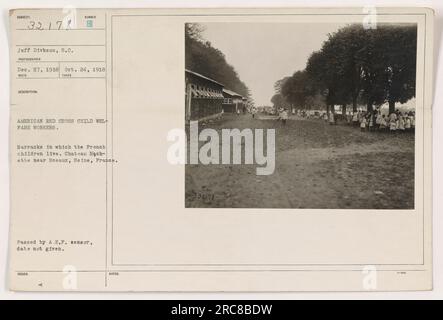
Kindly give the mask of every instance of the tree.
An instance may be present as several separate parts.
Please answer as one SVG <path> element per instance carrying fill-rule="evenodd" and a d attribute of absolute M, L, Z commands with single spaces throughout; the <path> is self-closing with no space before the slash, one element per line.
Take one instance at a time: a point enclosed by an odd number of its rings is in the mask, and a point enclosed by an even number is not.
<path fill-rule="evenodd" d="M 386 71 L 385 98 L 389 105 L 389 113 L 395 112 L 395 106 L 396 102 L 404 103 L 415 96 L 416 71 L 417 29 L 415 25 L 413 26 L 397 26 L 385 27 L 384 36 L 382 40 L 389 49 L 389 54 L 386 54 L 383 58 L 386 63 Z"/>
<path fill-rule="evenodd" d="M 186 68 L 213 79 L 223 84 L 226 88 L 236 92 L 247 98 L 250 98 L 250 93 L 248 87 L 240 79 L 235 69 L 227 62 L 224 54 L 219 49 L 212 47 L 211 43 L 205 40 L 202 35 L 204 29 L 200 24 L 192 23 L 187 23 L 185 27 L 185 64 Z"/>
<path fill-rule="evenodd" d="M 281 79 L 276 81 L 274 85 L 274 89 L 277 94 L 281 93 L 281 91 L 283 84 L 291 77 L 285 77 Z"/>
<path fill-rule="evenodd" d="M 323 49 L 327 55 L 334 57 L 333 62 L 335 62 L 329 72 L 333 72 L 332 82 L 340 84 L 336 89 L 336 102 L 345 106 L 348 102 L 352 103 L 354 113 L 357 109 L 357 106 L 362 86 L 362 66 L 357 62 L 355 58 L 357 54 L 366 43 L 367 40 L 362 25 L 350 25 L 339 30 L 335 33 L 330 35 L 328 41 L 324 44 Z"/>
<path fill-rule="evenodd" d="M 357 25 L 353 25 L 341 29 L 334 33 L 329 35 L 328 40 L 324 42 L 320 51 L 314 52 L 308 60 L 306 70 L 316 82 L 319 92 L 323 92 L 326 97 L 327 104 L 333 111 L 333 107 L 337 104 L 342 105 L 344 114 L 346 112 L 346 104 L 352 103 L 354 112 L 357 110 L 357 105 L 362 85 L 361 77 L 362 71 L 362 67 L 357 62 L 355 58 L 356 54 L 364 44 L 366 39 L 362 32 L 363 29 Z"/>
<path fill-rule="evenodd" d="M 308 60 L 306 70 L 306 72 L 311 82 L 312 92 L 314 94 L 316 93 L 324 96 L 328 114 L 330 110 L 333 112 L 335 104 L 342 103 L 341 94 L 344 90 L 340 83 L 339 74 L 336 69 L 338 64 L 337 59 L 333 51 L 325 46 L 321 50 L 313 53 Z"/>
<path fill-rule="evenodd" d="M 284 82 L 281 88 L 281 93 L 285 99 L 296 107 L 302 109 L 306 108 L 306 105 L 309 97 L 315 94 L 314 87 L 312 82 L 307 72 L 303 71 L 297 71 L 289 78 Z"/>
<path fill-rule="evenodd" d="M 271 98 L 271 101 L 276 108 L 285 107 L 289 104 L 288 103 L 282 94 L 278 93 Z"/>
<path fill-rule="evenodd" d="M 381 40 L 382 33 L 382 29 L 374 29 L 364 30 L 365 36 L 365 43 L 355 56 L 356 62 L 361 68 L 362 72 L 361 76 L 362 88 L 362 96 L 366 104 L 368 112 L 372 112 L 374 104 L 376 105 L 380 105 L 384 103 L 385 92 L 386 74 L 385 72 L 386 68 L 383 58 L 384 53 L 387 49 Z"/>
<path fill-rule="evenodd" d="M 356 111 L 359 98 L 363 100 L 369 112 L 373 111 L 373 106 L 389 102 L 390 112 L 394 111 L 396 102 L 405 102 L 415 96 L 416 42 L 416 26 L 405 26 L 381 25 L 376 29 L 365 29 L 358 24 L 345 27 L 330 35 L 327 41 L 325 41 L 320 51 L 314 52 L 308 60 L 306 71 L 314 81 L 317 91 L 325 93 L 327 105 L 331 107 L 337 103 L 345 107 L 350 101 L 353 106 L 353 110 Z"/>

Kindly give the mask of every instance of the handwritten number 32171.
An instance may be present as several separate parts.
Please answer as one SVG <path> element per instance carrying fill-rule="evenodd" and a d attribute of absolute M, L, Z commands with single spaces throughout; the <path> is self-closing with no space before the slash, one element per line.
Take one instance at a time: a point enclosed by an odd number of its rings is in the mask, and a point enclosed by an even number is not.
<path fill-rule="evenodd" d="M 30 30 L 45 30 L 43 23 L 39 21 L 30 21 L 27 27 Z M 61 30 L 63 23 L 64 22 L 60 20 L 53 23 L 54 22 L 49 22 L 47 30 Z M 68 25 L 67 24 L 66 28 L 69 28 L 69 22 Z"/>

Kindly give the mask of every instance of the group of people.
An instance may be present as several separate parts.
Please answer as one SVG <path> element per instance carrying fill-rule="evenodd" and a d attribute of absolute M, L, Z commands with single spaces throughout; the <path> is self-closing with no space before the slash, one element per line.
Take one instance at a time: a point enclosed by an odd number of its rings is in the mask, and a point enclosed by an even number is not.
<path fill-rule="evenodd" d="M 415 111 L 405 112 L 401 112 L 398 110 L 389 114 L 389 115 L 382 114 L 380 110 L 373 112 L 363 112 L 359 111 L 352 114 L 348 114 L 346 119 L 349 124 L 358 127 L 360 127 L 361 131 L 378 131 L 395 133 L 396 132 L 402 132 L 413 131 L 415 128 Z"/>
<path fill-rule="evenodd" d="M 387 115 L 382 113 L 379 108 L 372 112 L 359 111 L 343 115 L 344 120 L 350 125 L 360 128 L 362 132 L 367 131 L 389 132 L 393 133 L 398 132 L 406 132 L 415 130 L 415 111 L 401 112 L 398 110 Z M 320 118 L 332 125 L 336 124 L 338 115 L 330 111 L 329 115 L 325 112 L 322 114 L 317 111 L 314 118 Z M 278 120 L 281 120 L 283 125 L 285 125 L 289 117 L 289 112 L 287 108 L 277 108 Z M 292 109 L 292 114 L 305 118 L 311 118 L 311 113 L 301 110 Z M 253 107 L 250 111 L 254 119 L 257 113 L 257 109 Z"/>

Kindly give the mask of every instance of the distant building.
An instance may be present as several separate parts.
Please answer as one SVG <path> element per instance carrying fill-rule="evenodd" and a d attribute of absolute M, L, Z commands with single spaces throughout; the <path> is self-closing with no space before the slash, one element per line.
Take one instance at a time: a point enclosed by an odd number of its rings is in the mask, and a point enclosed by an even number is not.
<path fill-rule="evenodd" d="M 233 91 L 224 88 L 223 91 L 223 95 L 224 97 L 222 107 L 223 107 L 223 111 L 227 113 L 236 113 L 237 111 L 238 110 L 243 111 L 243 108 L 246 108 L 246 103 L 245 105 L 246 100 L 243 96 Z M 243 99 L 245 99 L 245 103 L 244 101 Z"/>
<path fill-rule="evenodd" d="M 223 84 L 205 76 L 190 70 L 185 70 L 185 84 L 186 82 L 185 100 L 186 110 L 185 115 L 187 121 L 194 120 L 206 120 L 220 116 L 222 113 L 222 103 L 224 98 L 223 91 Z"/>

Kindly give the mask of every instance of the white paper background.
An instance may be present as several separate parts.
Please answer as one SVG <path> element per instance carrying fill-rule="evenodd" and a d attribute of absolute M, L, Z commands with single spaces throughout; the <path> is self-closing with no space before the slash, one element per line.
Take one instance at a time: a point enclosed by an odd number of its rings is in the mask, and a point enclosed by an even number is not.
<path fill-rule="evenodd" d="M 79 0 L 63 1 L 48 0 L 44 1 L 25 1 L 1 0 L 0 6 L 2 10 L 0 32 L 0 84 L 0 232 L 0 299 L 82 299 L 86 298 L 133 299 L 178 299 L 182 298 L 201 299 L 252 299 L 257 298 L 268 299 L 290 299 L 313 298 L 320 299 L 335 298 L 358 299 L 368 298 L 372 299 L 393 298 L 397 299 L 436 298 L 443 299 L 443 237 L 441 233 L 443 222 L 441 217 L 442 199 L 443 192 L 441 186 L 442 169 L 435 165 L 441 162 L 441 144 L 437 143 L 442 137 L 442 130 L 438 125 L 442 120 L 442 114 L 438 107 L 443 100 L 441 91 L 435 91 L 433 116 L 434 120 L 433 133 L 434 137 L 434 210 L 434 291 L 430 292 L 384 293 L 345 293 L 255 294 L 148 294 L 118 294 L 44 293 L 12 293 L 8 291 L 6 280 L 8 262 L 7 258 L 8 254 L 7 250 L 9 225 L 9 190 L 8 181 L 9 177 L 8 164 L 9 96 L 8 10 L 12 8 L 27 7 L 61 7 L 65 6 L 102 8 L 146 7 L 236 7 L 303 6 L 307 7 L 318 6 L 326 7 L 335 6 L 364 6 L 368 5 L 381 6 L 413 6 L 432 7 L 436 12 L 435 41 L 435 88 L 439 88 L 443 79 L 441 63 L 439 61 L 441 43 L 443 3 L 439 0 L 417 1 L 396 0 L 386 1 L 300 1 L 251 1 L 239 0 L 209 1 L 205 0 L 195 1 L 127 1 L 109 0 L 83 1 Z"/>

